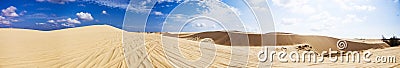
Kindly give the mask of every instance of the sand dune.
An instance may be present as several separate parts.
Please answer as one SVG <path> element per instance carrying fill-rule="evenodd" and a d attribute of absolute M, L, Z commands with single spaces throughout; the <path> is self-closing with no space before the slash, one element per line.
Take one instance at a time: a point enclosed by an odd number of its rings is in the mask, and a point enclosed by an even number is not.
<path fill-rule="evenodd" d="M 390 46 L 388 45 L 382 41 L 370 40 L 365 41 L 361 40 L 351 39 L 341 39 L 330 37 L 325 36 L 309 35 L 299 35 L 295 34 L 278 32 L 262 34 L 252 34 L 236 32 L 211 31 L 213 32 L 188 33 L 180 34 L 179 33 L 175 34 L 168 33 L 164 33 L 165 36 L 184 38 L 191 40 L 194 38 L 202 39 L 205 38 L 212 38 L 215 42 L 216 44 L 225 45 L 230 45 L 231 41 L 229 34 L 233 35 L 234 34 L 248 35 L 249 41 L 250 46 L 261 46 L 263 40 L 261 38 L 266 38 L 271 39 L 269 38 L 274 38 L 277 40 L 266 40 L 264 39 L 264 42 L 273 41 L 276 43 L 265 43 L 262 45 L 269 45 L 276 44 L 276 46 L 306 45 L 310 45 L 311 46 L 317 51 L 327 51 L 330 47 L 334 50 L 339 50 L 336 45 L 337 41 L 342 40 L 346 40 L 348 44 L 348 48 L 344 49 L 346 51 L 350 51 L 365 50 L 370 49 L 385 48 Z"/>
<path fill-rule="evenodd" d="M 210 56 L 209 52 L 213 53 L 211 49 L 213 47 L 199 47 L 197 44 L 200 42 L 194 41 L 185 40 L 185 38 L 191 38 L 188 36 L 193 36 L 197 35 L 196 37 L 201 36 L 201 33 L 195 33 L 191 34 L 186 32 L 185 35 L 180 37 L 184 39 L 179 39 L 179 41 L 162 41 L 162 39 L 167 39 L 169 40 L 178 39 L 173 37 L 168 37 L 173 35 L 175 34 L 169 34 L 171 35 L 165 34 L 169 36 L 162 36 L 155 34 L 150 35 L 146 34 L 146 42 L 155 42 L 153 43 L 146 43 L 147 51 L 150 57 L 149 59 L 154 66 L 155 67 L 168 67 L 172 66 L 172 67 L 176 66 L 191 67 L 205 66 L 214 67 L 224 67 L 228 66 L 233 67 L 257 67 L 261 66 L 282 67 L 336 67 L 393 67 L 397 67 L 397 63 L 380 63 L 376 64 L 370 63 L 332 63 L 326 59 L 324 63 L 281 63 L 274 59 L 275 62 L 271 65 L 267 63 L 260 63 L 257 59 L 257 54 L 260 50 L 260 46 L 250 46 L 248 53 L 245 51 L 246 47 L 236 46 L 232 47 L 228 45 L 215 45 L 216 49 L 216 55 L 214 59 L 211 64 L 199 63 L 193 62 L 186 62 L 189 60 L 198 59 L 201 51 L 207 51 L 206 55 L 202 54 L 203 58 L 205 56 Z M 330 43 L 335 44 L 340 39 L 333 38 L 331 37 L 307 35 L 300 35 L 285 33 L 277 33 L 279 34 L 277 38 L 281 38 L 281 41 L 278 42 L 279 46 L 283 46 L 284 47 L 288 45 L 293 46 L 296 44 L 304 44 L 303 41 L 297 40 L 298 39 L 309 40 L 305 42 L 311 45 Z M 377 43 L 366 43 L 355 41 L 349 40 L 348 45 L 349 43 L 349 49 L 354 49 L 358 51 L 367 50 L 372 51 L 376 55 L 384 56 L 385 55 L 389 55 L 400 56 L 400 54 L 391 54 L 387 53 L 383 54 L 381 52 L 388 50 L 393 53 L 397 51 L 398 47 L 388 48 L 387 44 L 375 41 L 373 41 Z M 241 59 L 249 60 L 246 62 L 240 62 L 236 65 L 232 65 L 229 61 L 233 61 L 234 62 L 239 60 L 231 60 L 232 57 L 237 57 L 240 55 L 232 54 L 232 50 L 244 51 L 241 53 L 249 57 L 241 56 Z M 170 50 L 164 47 L 162 46 L 174 46 L 172 45 L 163 45 L 159 42 L 179 42 L 179 46 L 180 50 Z M 218 36 L 223 38 L 225 36 L 220 36 L 218 32 L 217 33 L 209 32 L 212 34 L 203 35 L 215 39 L 211 36 Z M 173 53 L 174 55 L 168 57 L 173 59 L 167 59 L 165 53 Z M 287 42 L 283 42 L 282 38 L 283 39 L 288 38 L 288 37 L 292 39 Z M 176 59 L 178 58 L 182 58 L 180 54 L 181 52 L 185 59 Z M 309 42 L 313 39 L 319 39 L 319 41 L 315 41 Z M 201 50 L 197 48 L 203 48 L 206 50 Z M 298 38 L 293 38 L 294 35 Z M 313 48 L 318 49 L 318 46 Z M 327 47 L 320 47 L 323 48 L 329 48 Z M 323 43 L 317 43 L 321 41 Z M 351 47 L 353 46 L 359 46 L 357 47 Z M 379 49 L 373 49 L 377 47 Z M 166 52 L 162 52 L 167 49 Z M 177 64 L 171 64 L 175 62 Z M 330 66 L 334 64 L 336 66 Z M 370 58 L 377 57 L 374 56 Z M 238 49 L 231 49 L 236 48 Z"/>
<path fill-rule="evenodd" d="M 20 29 L 0 29 L 0 67 L 13 68 L 17 67 L 18 68 L 22 67 L 24 68 L 29 67 L 27 68 L 48 67 L 52 68 L 65 67 L 126 67 L 126 65 L 121 44 L 121 37 L 122 31 L 116 28 L 109 26 L 91 26 L 89 27 L 83 27 L 75 28 L 53 31 L 40 31 Z"/>
<path fill-rule="evenodd" d="M 103 25 L 96 26 L 91 26 L 51 31 L 40 31 L 20 29 L 0 29 L 0 68 L 17 67 L 48 67 L 52 68 L 67 67 L 90 67 L 101 68 L 118 67 L 122 68 L 131 67 L 135 68 L 138 67 L 257 67 L 261 66 L 284 67 L 325 67 L 329 66 L 338 67 L 395 67 L 399 65 L 397 63 L 379 64 L 351 63 L 347 64 L 341 63 L 285 63 L 275 62 L 271 65 L 266 63 L 260 63 L 257 58 L 257 54 L 260 49 L 261 41 L 260 34 L 248 34 L 237 32 L 235 33 L 239 35 L 248 35 L 249 39 L 250 47 L 238 46 L 229 46 L 230 40 L 226 33 L 222 32 L 187 33 L 179 38 L 169 36 L 177 34 L 163 34 L 164 36 L 160 34 L 155 34 L 128 32 L 109 26 Z M 336 48 L 336 41 L 340 39 L 330 37 L 307 35 L 299 35 L 286 33 L 265 34 L 268 35 L 276 35 L 278 46 L 292 46 L 294 47 L 299 44 L 307 44 L 311 46 L 315 49 Z M 376 55 L 391 55 L 400 56 L 397 52 L 400 50 L 398 47 L 392 47 L 388 48 L 387 44 L 377 41 L 366 43 L 369 41 L 359 41 L 349 40 L 349 46 L 347 50 L 365 50 L 372 51 Z M 211 38 L 217 44 L 210 46 L 204 46 L 207 45 L 211 45 L 210 42 L 202 43 L 198 41 L 187 40 L 181 38 L 194 38 L 192 37 Z M 200 48 L 199 44 L 204 44 Z M 239 57 L 241 59 L 231 59 Z M 375 48 L 384 48 L 382 49 L 373 49 Z"/>

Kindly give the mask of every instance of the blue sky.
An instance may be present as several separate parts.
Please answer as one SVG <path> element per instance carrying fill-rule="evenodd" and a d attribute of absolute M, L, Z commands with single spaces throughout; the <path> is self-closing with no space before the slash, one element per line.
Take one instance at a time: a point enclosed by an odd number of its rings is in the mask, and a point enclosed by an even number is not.
<path fill-rule="evenodd" d="M 26 29 L 45 30 L 54 30 L 68 28 L 84 26 L 90 25 L 105 24 L 111 25 L 117 27 L 122 27 L 123 18 L 125 13 L 125 9 L 117 6 L 111 6 L 104 3 L 93 1 L 85 0 L 87 1 L 63 0 L 62 1 L 56 0 L 17 0 L 19 1 L 13 0 L 0 0 L 0 7 L 3 11 L 1 17 L 5 18 L 0 21 L 4 21 L 0 25 L 0 27 L 5 28 L 22 28 Z M 125 1 L 125 4 L 129 4 L 129 1 Z"/>
<path fill-rule="evenodd" d="M 251 10 L 247 6 L 245 1 L 235 0 L 222 0 L 221 2 L 216 0 L 204 0 L 207 2 L 192 1 L 188 2 L 176 1 L 170 1 L 165 1 L 135 1 L 133 5 L 134 5 L 133 10 L 128 10 L 126 18 L 127 21 L 124 22 L 125 29 L 129 31 L 136 31 L 159 32 L 180 32 L 178 31 L 189 32 L 209 31 L 222 30 L 242 31 L 249 32 L 260 32 L 259 26 Z M 197 20 L 197 19 L 191 22 L 186 22 L 197 17 L 208 17 L 206 18 L 202 18 Z M 261 6 L 261 8 L 267 9 L 268 6 Z M 267 1 L 262 4 L 266 5 Z M 216 19 L 217 20 L 208 19 L 210 18 Z M 273 23 L 271 19 L 269 23 Z M 152 8 L 145 8 L 147 7 L 154 7 Z M 269 13 L 268 11 L 264 13 Z"/>
<path fill-rule="evenodd" d="M 23 0 L 19 1 L 11 0 L 0 0 L 0 8 L 2 12 L 0 16 L 0 28 L 19 28 L 41 30 L 53 30 L 93 25 L 106 24 L 129 31 L 166 32 L 177 32 L 179 31 L 192 32 L 222 30 L 231 30 L 257 33 L 276 32 L 284 32 L 311 35 L 322 35 L 343 38 L 380 38 L 381 35 L 388 36 L 399 35 L 400 33 L 398 25 L 400 25 L 400 4 L 398 0 L 315 0 L 266 0 L 235 0 L 204 0 L 207 2 L 187 2 L 172 0 L 134 0 L 130 2 L 129 0 L 44 0 Z"/>

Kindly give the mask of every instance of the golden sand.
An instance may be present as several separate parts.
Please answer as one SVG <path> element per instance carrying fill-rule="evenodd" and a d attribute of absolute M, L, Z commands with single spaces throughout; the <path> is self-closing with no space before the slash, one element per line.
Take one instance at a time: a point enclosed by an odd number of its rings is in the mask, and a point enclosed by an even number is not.
<path fill-rule="evenodd" d="M 185 34 L 184 38 L 180 38 L 179 41 L 174 41 L 175 37 L 162 36 L 161 34 L 155 34 L 128 32 L 106 25 L 97 25 L 95 26 L 91 26 L 51 31 L 41 31 L 21 29 L 14 29 L 4 28 L 0 29 L 0 68 L 30 67 L 28 68 L 37 67 L 55 68 L 64 67 L 78 67 L 111 68 L 119 67 L 123 68 L 130 67 L 172 67 L 176 66 L 191 67 L 258 67 L 260 64 L 265 65 L 269 65 L 266 63 L 260 63 L 257 58 L 257 53 L 260 51 L 261 47 L 256 45 L 261 44 L 257 34 L 244 34 L 249 35 L 251 47 L 249 48 L 242 46 L 229 46 L 229 36 L 226 36 L 226 33 L 210 32 L 214 34 L 203 33 L 189 34 Z M 325 50 L 329 48 L 336 50 L 336 43 L 339 39 L 330 37 L 307 35 L 301 35 L 280 33 L 276 33 L 277 44 L 290 50 L 296 50 L 295 47 L 300 44 L 306 44 L 312 46 L 312 50 L 319 51 Z M 352 51 L 370 51 L 375 55 L 387 55 L 400 56 L 399 52 L 400 48 L 396 47 L 390 47 L 386 44 L 378 41 L 369 42 L 367 41 L 361 42 L 359 41 L 349 40 L 347 50 Z M 272 67 L 396 67 L 400 65 L 397 63 L 331 63 L 326 59 L 327 62 L 321 63 L 287 63 L 273 62 Z M 208 38 L 214 39 L 216 52 L 213 47 L 199 47 L 199 42 L 192 40 L 185 40 L 188 38 L 195 38 L 193 37 Z M 242 62 L 238 60 L 230 60 L 231 56 L 241 57 L 249 62 Z M 231 50 L 244 51 L 237 54 L 231 54 Z M 207 59 L 215 59 L 210 62 L 203 60 L 199 60 L 201 57 Z M 179 48 L 163 48 L 178 45 L 179 43 Z M 163 43 L 168 43 L 171 42 L 180 42 L 163 45 Z M 171 55 L 166 56 L 166 52 Z M 245 49 L 249 49 L 248 53 Z M 200 53 L 204 51 L 204 55 Z"/>

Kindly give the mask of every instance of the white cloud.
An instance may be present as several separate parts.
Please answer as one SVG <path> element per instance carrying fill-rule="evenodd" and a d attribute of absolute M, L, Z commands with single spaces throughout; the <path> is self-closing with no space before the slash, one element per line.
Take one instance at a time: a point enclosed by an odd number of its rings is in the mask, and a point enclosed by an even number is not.
<path fill-rule="evenodd" d="M 359 10 L 364 11 L 364 10 L 368 11 L 372 11 L 376 9 L 376 7 L 372 5 L 360 4 L 358 3 L 369 3 L 369 1 L 367 0 L 334 0 L 334 3 L 338 4 L 340 8 L 341 7 L 342 9 L 349 10 Z M 357 3 L 359 4 L 354 4 Z"/>
<path fill-rule="evenodd" d="M 0 15 L 0 20 L 5 20 L 5 17 L 1 16 Z"/>
<path fill-rule="evenodd" d="M 282 18 L 281 24 L 286 25 L 292 25 L 296 23 L 302 23 L 304 21 L 302 19 L 294 18 Z"/>
<path fill-rule="evenodd" d="M 309 4 L 309 0 L 272 0 L 273 4 L 286 9 L 290 10 L 290 12 L 296 13 L 311 14 L 316 12 L 316 11 L 315 7 L 310 6 Z"/>
<path fill-rule="evenodd" d="M 156 3 L 156 1 L 146 0 L 133 0 L 131 5 L 127 6 L 129 5 L 126 5 L 127 8 L 126 9 L 130 11 L 132 11 L 136 13 L 146 13 L 150 12 L 150 11 L 155 3 Z"/>
<path fill-rule="evenodd" d="M 47 23 L 45 23 L 34 23 L 37 25 L 43 25 Z"/>
<path fill-rule="evenodd" d="M 51 23 L 55 23 L 57 21 L 53 20 L 49 20 L 46 22 Z"/>
<path fill-rule="evenodd" d="M 64 19 L 59 19 L 61 20 L 56 20 L 56 22 L 66 22 L 68 20 Z"/>
<path fill-rule="evenodd" d="M 230 6 L 222 4 L 222 3 L 217 0 L 205 0 L 205 2 L 201 4 L 198 5 L 200 6 L 204 6 L 208 8 L 201 10 L 197 10 L 201 13 L 192 16 L 190 17 L 202 16 L 211 17 L 209 18 L 214 18 L 214 19 L 219 21 L 222 25 L 226 27 L 227 30 L 235 30 L 247 32 L 245 28 L 246 23 L 245 25 L 236 13 L 237 14 L 241 13 L 240 12 L 236 10 L 234 10 L 234 8 Z"/>
<path fill-rule="evenodd" d="M 360 23 L 364 22 L 367 18 L 368 17 L 360 17 L 356 15 L 352 14 L 350 14 L 346 15 L 347 16 L 343 19 L 343 23 Z"/>
<path fill-rule="evenodd" d="M 117 8 L 121 8 L 125 9 L 129 4 L 130 0 L 81 0 L 84 1 L 88 1 L 96 3 L 100 5 L 109 6 L 110 7 Z M 150 0 L 133 0 L 136 1 L 152 1 Z M 135 3 L 139 3 L 137 2 L 132 2 Z"/>
<path fill-rule="evenodd" d="M 2 10 L 2 14 L 5 16 L 10 17 L 18 17 L 19 16 L 16 12 L 17 8 L 13 6 L 11 6 L 7 8 Z"/>
<path fill-rule="evenodd" d="M 168 18 L 174 18 L 181 19 L 185 17 L 187 17 L 187 15 L 181 14 L 173 14 L 168 16 L 170 17 Z"/>
<path fill-rule="evenodd" d="M 181 22 L 185 21 L 191 17 L 189 15 L 181 14 L 170 14 L 167 19 L 173 19 L 173 21 L 176 21 Z M 163 24 L 170 24 L 168 22 L 164 22 Z M 171 21 L 171 23 L 172 23 L 172 22 Z"/>
<path fill-rule="evenodd" d="M 9 21 L 0 21 L 2 25 L 3 24 L 8 25 L 12 23 Z"/>
<path fill-rule="evenodd" d="M 22 16 L 24 15 L 28 12 L 27 11 L 23 11 L 18 14 Z"/>
<path fill-rule="evenodd" d="M 61 23 L 66 22 L 64 23 L 75 24 L 81 24 L 81 22 L 76 18 L 74 19 L 70 18 L 66 18 L 68 19 L 64 19 L 54 20 L 56 21 L 52 20 L 48 20 L 47 22 L 52 23 L 58 22 Z"/>
<path fill-rule="evenodd" d="M 161 12 L 155 11 L 154 14 L 157 15 L 165 15 Z"/>
<path fill-rule="evenodd" d="M 13 23 L 14 22 L 18 22 L 20 20 L 13 19 L 9 17 L 6 17 L 0 16 L 0 24 L 3 24 L 8 25 Z"/>
<path fill-rule="evenodd" d="M 9 21 L 14 22 L 18 22 L 20 20 L 12 19 Z"/>
<path fill-rule="evenodd" d="M 345 0 L 323 1 L 319 1 L 299 0 L 272 0 L 272 2 L 274 6 L 274 8 L 278 8 L 279 12 L 283 12 L 284 13 L 279 13 L 275 16 L 279 16 L 275 19 L 280 21 L 277 22 L 279 25 L 278 29 L 282 29 L 285 31 L 294 32 L 298 31 L 299 32 L 306 32 L 308 31 L 321 33 L 321 31 L 327 32 L 331 31 L 335 31 L 331 29 L 337 29 L 337 27 L 341 27 L 345 26 L 343 25 L 366 22 L 364 21 L 367 20 L 367 16 L 359 16 L 358 12 L 361 11 L 373 11 L 377 9 L 374 5 L 368 4 L 371 3 L 369 0 Z M 282 27 L 286 27 L 290 24 L 292 28 L 280 28 Z M 297 30 L 300 29 L 308 29 L 310 30 L 299 31 Z M 302 23 L 300 24 L 294 24 L 296 23 Z"/>
<path fill-rule="evenodd" d="M 280 19 L 281 21 L 282 22 L 278 22 L 283 25 L 283 27 L 287 26 L 288 25 L 294 25 L 289 27 L 294 27 L 288 29 L 295 29 L 293 30 L 300 29 L 309 29 L 312 31 L 319 32 L 323 31 L 328 32 L 332 30 L 337 28 L 337 26 L 343 26 L 349 24 L 356 23 L 360 23 L 365 22 L 366 19 L 367 21 L 367 17 L 361 17 L 357 15 L 353 14 L 349 14 L 342 16 L 337 16 L 330 13 L 331 12 L 321 11 L 323 12 L 310 16 L 306 16 L 295 18 L 297 17 L 289 18 L 285 18 L 285 17 Z M 295 23 L 302 23 L 300 24 L 293 24 Z"/>
<path fill-rule="evenodd" d="M 82 22 L 78 21 L 78 19 L 73 19 L 70 18 L 66 19 L 67 24 L 68 23 L 79 24 Z"/>
<path fill-rule="evenodd" d="M 75 2 L 77 0 L 35 0 L 38 2 L 46 2 L 46 1 L 51 3 L 64 4 L 68 2 Z"/>
<path fill-rule="evenodd" d="M 353 9 L 359 10 L 363 10 L 372 11 L 376 9 L 376 7 L 367 5 L 357 5 L 353 6 L 355 8 Z"/>
<path fill-rule="evenodd" d="M 299 34 L 316 35 L 333 36 L 331 37 L 346 38 L 366 37 L 375 38 L 381 36 L 379 35 L 392 34 L 396 34 L 386 28 L 371 28 L 365 26 L 377 26 L 375 27 L 389 26 L 386 24 L 385 26 L 384 24 L 376 25 L 377 22 L 381 21 L 380 18 L 381 16 L 378 14 L 382 13 L 391 15 L 395 15 L 397 14 L 390 11 L 385 11 L 380 8 L 397 8 L 395 7 L 386 7 L 379 3 L 382 1 L 372 0 L 317 0 L 308 2 L 302 5 L 308 5 L 315 9 L 315 13 L 307 14 L 308 15 L 292 12 L 292 10 L 297 8 L 285 8 L 286 4 L 284 6 L 280 5 L 280 6 L 271 1 L 269 1 L 270 8 L 277 10 L 272 10 L 274 14 L 274 19 L 276 22 L 276 31 L 283 32 L 289 32 Z M 396 5 L 399 0 L 388 0 L 390 1 L 385 1 L 385 5 Z M 295 18 L 303 21 L 297 24 L 290 22 L 296 19 L 289 19 L 291 18 Z M 289 3 L 288 0 L 275 0 L 281 3 Z M 386 21 L 382 23 L 394 22 L 392 21 Z M 302 3 L 301 1 L 296 3 Z M 292 25 L 286 25 L 290 23 Z M 290 5 L 295 5 L 294 3 Z M 286 20 L 286 22 L 283 21 Z"/>
<path fill-rule="evenodd" d="M 6 17 L 0 16 L 0 24 L 7 24 L 5 25 L 11 24 L 11 22 L 5 19 L 7 18 L 4 18 Z"/>
<path fill-rule="evenodd" d="M 90 15 L 92 14 L 88 13 L 80 12 L 81 13 L 76 13 L 76 16 L 78 16 L 78 18 L 82 20 L 86 20 L 91 21 L 95 19 Z"/>
<path fill-rule="evenodd" d="M 312 28 L 309 30 L 313 31 L 318 32 L 324 31 L 329 32 L 329 30 L 333 28 L 331 25 L 324 24 L 322 25 L 316 25 Z"/>
<path fill-rule="evenodd" d="M 302 26 L 307 25 L 309 25 L 304 27 L 311 27 L 312 32 L 313 31 L 317 31 L 328 30 L 334 28 L 333 26 L 336 24 L 338 25 L 339 24 L 342 22 L 342 18 L 341 20 L 340 17 L 336 17 L 332 15 L 328 12 L 322 12 L 316 15 L 314 15 L 308 18 L 308 21 L 303 24 L 302 25 Z"/>
<path fill-rule="evenodd" d="M 205 23 L 197 23 L 193 26 L 198 27 L 202 27 L 206 26 Z"/>
<path fill-rule="evenodd" d="M 69 27 L 75 27 L 75 25 L 73 24 L 68 23 L 65 23 L 61 24 L 62 26 Z"/>
<path fill-rule="evenodd" d="M 238 15 L 241 15 L 241 13 L 237 8 L 229 6 L 230 9 Z"/>
<path fill-rule="evenodd" d="M 104 10 L 103 9 L 102 14 L 106 14 L 108 13 Z"/>

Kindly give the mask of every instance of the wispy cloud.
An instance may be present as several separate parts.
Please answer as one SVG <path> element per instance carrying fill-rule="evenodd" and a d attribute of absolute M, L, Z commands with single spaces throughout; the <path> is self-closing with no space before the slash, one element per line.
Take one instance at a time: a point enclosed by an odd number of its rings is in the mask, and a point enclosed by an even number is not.
<path fill-rule="evenodd" d="M 162 12 L 156 11 L 153 13 L 156 15 L 164 15 Z"/>
<path fill-rule="evenodd" d="M 339 24 L 343 24 L 356 23 L 363 22 L 368 19 L 367 18 L 366 16 L 361 16 L 357 14 L 352 13 L 350 12 L 365 11 L 372 11 L 376 10 L 376 7 L 372 5 L 366 4 L 363 3 L 369 3 L 369 1 L 365 0 L 345 0 L 323 1 L 314 1 L 312 2 L 308 0 L 272 0 L 273 6 L 276 6 L 280 8 L 283 8 L 281 12 L 289 11 L 290 12 L 284 14 L 289 14 L 282 17 L 279 17 L 277 23 L 283 24 L 283 26 L 291 25 L 294 23 L 303 23 L 301 24 L 293 26 L 296 27 L 301 27 L 308 28 L 312 31 L 327 31 L 335 28 L 335 25 Z M 329 5 L 332 5 L 339 6 L 339 8 L 333 8 L 328 10 L 320 7 L 329 7 Z M 319 7 L 316 5 L 326 4 L 328 3 L 330 4 Z M 339 14 L 338 15 L 339 10 L 347 13 Z M 334 10 L 336 11 L 331 11 Z M 303 26 L 306 25 L 308 26 Z"/>
<path fill-rule="evenodd" d="M 59 4 L 64 4 L 70 2 L 75 2 L 77 0 L 35 0 L 38 2 L 47 2 Z"/>
<path fill-rule="evenodd" d="M 51 23 L 55 23 L 57 21 L 53 20 L 49 20 L 46 22 Z"/>
<path fill-rule="evenodd" d="M 124 8 L 125 9 L 129 4 L 129 0 L 82 0 L 85 1 L 89 1 L 97 3 L 97 4 L 111 7 L 120 8 Z M 143 0 L 139 0 L 141 1 Z"/>
<path fill-rule="evenodd" d="M 376 9 L 376 7 L 372 5 L 366 4 L 361 4 L 359 3 L 371 2 L 368 0 L 334 0 L 334 4 L 335 3 L 340 7 L 343 9 L 348 10 L 356 10 L 363 11 L 367 10 L 368 11 L 372 11 Z"/>
<path fill-rule="evenodd" d="M 294 18 L 283 18 L 280 23 L 284 25 L 291 25 L 299 23 L 302 23 L 304 21 L 302 19 Z"/>
<path fill-rule="evenodd" d="M 290 12 L 295 13 L 310 14 L 314 13 L 316 12 L 316 8 L 315 8 L 308 4 L 309 2 L 309 0 L 272 0 L 273 4 L 286 9 L 290 10 Z"/>
<path fill-rule="evenodd" d="M 5 17 L 1 16 L 0 17 L 0 24 L 4 24 L 8 25 L 12 23 L 11 22 L 7 20 L 6 19 Z"/>

